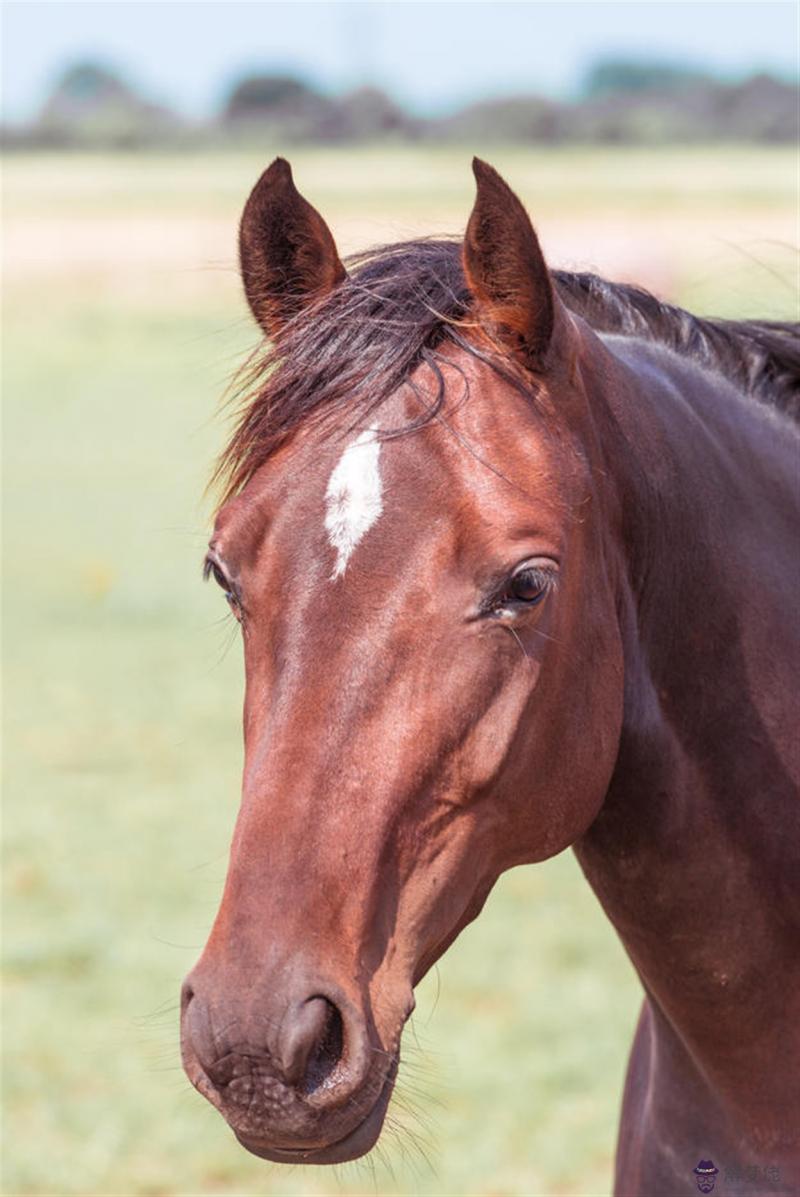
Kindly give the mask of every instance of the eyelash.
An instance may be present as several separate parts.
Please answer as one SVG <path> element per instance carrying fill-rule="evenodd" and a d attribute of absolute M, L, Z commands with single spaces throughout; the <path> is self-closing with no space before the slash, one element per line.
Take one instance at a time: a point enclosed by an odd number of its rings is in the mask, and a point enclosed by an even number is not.
<path fill-rule="evenodd" d="M 203 567 L 203 578 L 205 582 L 212 576 L 223 592 L 236 619 L 242 622 L 243 615 L 239 599 L 229 580 L 220 567 L 213 559 L 207 557 Z"/>

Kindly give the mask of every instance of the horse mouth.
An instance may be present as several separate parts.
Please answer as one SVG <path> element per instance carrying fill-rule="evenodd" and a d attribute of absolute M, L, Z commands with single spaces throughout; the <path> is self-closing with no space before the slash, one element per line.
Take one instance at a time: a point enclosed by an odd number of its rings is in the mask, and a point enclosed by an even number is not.
<path fill-rule="evenodd" d="M 267 1141 L 235 1131 L 237 1140 L 247 1150 L 258 1157 L 277 1163 L 333 1165 L 354 1160 L 366 1154 L 375 1144 L 380 1134 L 393 1090 L 397 1072 L 396 1061 L 389 1070 L 380 1093 L 371 1110 L 359 1124 L 342 1138 L 327 1146 L 316 1148 L 277 1148 L 270 1146 Z"/>

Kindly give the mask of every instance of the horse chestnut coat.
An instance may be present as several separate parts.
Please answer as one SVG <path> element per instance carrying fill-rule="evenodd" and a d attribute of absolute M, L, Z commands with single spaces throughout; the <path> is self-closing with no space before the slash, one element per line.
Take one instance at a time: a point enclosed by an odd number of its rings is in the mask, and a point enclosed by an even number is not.
<path fill-rule="evenodd" d="M 778 1169 L 787 1192 L 800 1188 L 800 944 L 797 678 L 800 673 L 798 591 L 798 344 L 791 325 L 700 320 L 634 289 L 548 270 L 525 208 L 491 167 L 476 160 L 477 195 L 463 243 L 423 241 L 381 248 L 343 266 L 325 221 L 296 191 L 288 164 L 278 158 L 256 184 L 241 221 L 241 271 L 250 308 L 272 344 L 253 370 L 253 392 L 220 468 L 227 485 L 206 560 L 242 627 L 246 667 L 244 788 L 221 906 L 203 955 L 183 986 L 182 1050 L 189 1079 L 220 1111 L 246 1149 L 273 1161 L 327 1163 L 357 1158 L 376 1142 L 390 1101 L 415 984 L 477 913 L 503 869 L 545 859 L 571 845 L 640 975 L 645 995 L 623 1099 L 615 1192 L 667 1197 L 695 1191 L 697 1160 L 734 1161 Z M 724 1192 L 752 1192 L 733 1178 Z"/>

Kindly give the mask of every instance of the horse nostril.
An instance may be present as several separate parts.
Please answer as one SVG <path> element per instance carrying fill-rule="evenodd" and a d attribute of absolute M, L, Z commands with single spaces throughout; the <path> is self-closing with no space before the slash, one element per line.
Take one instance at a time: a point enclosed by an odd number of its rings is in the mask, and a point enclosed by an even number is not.
<path fill-rule="evenodd" d="M 188 981 L 185 981 L 182 986 L 181 991 L 181 1013 L 184 1014 L 194 996 L 194 991 L 191 985 Z"/>
<path fill-rule="evenodd" d="M 280 1038 L 280 1058 L 285 1081 L 294 1087 L 302 1087 L 307 1094 L 319 1088 L 333 1071 L 341 1057 L 343 1045 L 343 1030 L 341 1014 L 335 1005 L 322 996 L 315 996 L 302 1003 L 285 1019 Z"/>
<path fill-rule="evenodd" d="M 343 1021 L 339 1008 L 326 1000 L 327 1009 L 325 1025 L 312 1052 L 308 1057 L 303 1084 L 304 1091 L 309 1094 L 322 1087 L 334 1071 L 342 1056 L 344 1043 Z"/>

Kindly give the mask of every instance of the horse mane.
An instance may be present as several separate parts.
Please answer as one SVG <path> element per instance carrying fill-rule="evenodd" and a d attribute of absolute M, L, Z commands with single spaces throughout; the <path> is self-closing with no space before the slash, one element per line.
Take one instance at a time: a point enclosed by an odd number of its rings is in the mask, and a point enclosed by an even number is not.
<path fill-rule="evenodd" d="M 593 274 L 555 271 L 553 275 L 562 299 L 569 309 L 586 320 L 596 331 L 640 338 L 661 344 L 679 354 L 722 374 L 746 394 L 779 410 L 796 420 L 800 420 L 800 323 L 759 320 L 738 320 L 698 317 L 679 307 L 662 302 L 644 289 L 629 284 L 609 282 Z"/>
<path fill-rule="evenodd" d="M 445 400 L 439 349 L 449 342 L 489 362 L 510 383 L 535 395 L 509 363 L 478 347 L 469 337 L 470 296 L 461 267 L 461 241 L 428 238 L 379 247 L 348 258 L 348 276 L 334 291 L 290 320 L 277 342 L 254 352 L 237 378 L 238 420 L 232 436 L 219 461 L 212 481 L 223 483 L 223 501 L 239 492 L 253 474 L 301 423 L 340 416 L 349 429 L 359 425 L 411 376 L 419 363 L 428 362 L 439 381 L 438 393 L 412 427 L 419 427 L 434 418 Z M 593 274 L 553 271 L 552 278 L 565 305 L 597 331 L 641 338 L 659 343 L 724 375 L 746 394 L 800 419 L 800 325 L 789 322 L 707 319 L 662 302 L 641 288 L 607 281 Z"/>

